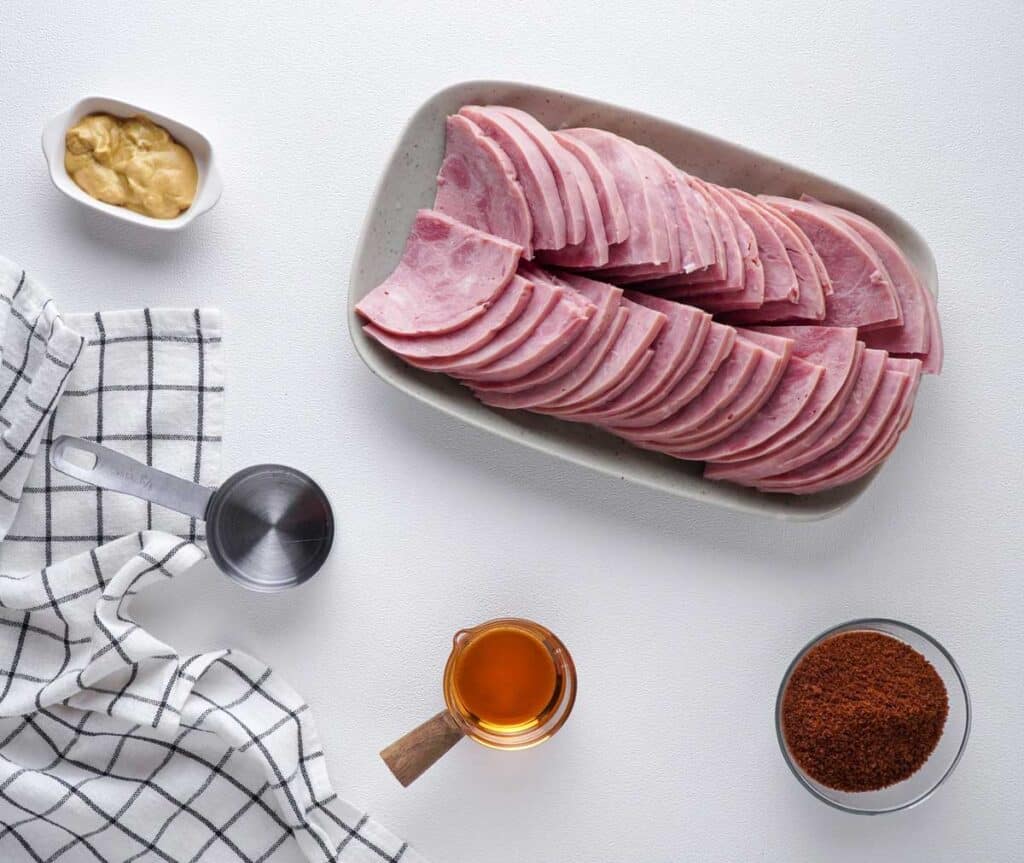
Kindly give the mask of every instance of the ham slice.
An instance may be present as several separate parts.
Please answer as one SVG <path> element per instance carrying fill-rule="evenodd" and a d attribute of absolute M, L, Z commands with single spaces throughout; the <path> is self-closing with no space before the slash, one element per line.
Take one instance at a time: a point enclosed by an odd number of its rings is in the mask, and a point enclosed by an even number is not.
<path fill-rule="evenodd" d="M 932 374 L 939 374 L 942 370 L 944 355 L 944 349 L 940 322 L 935 297 L 930 291 L 926 290 L 925 295 L 927 318 L 929 333 L 929 349 L 927 355 L 922 357 L 923 371 Z"/>
<path fill-rule="evenodd" d="M 616 244 L 624 241 L 628 238 L 630 229 L 625 207 L 619 194 L 614 177 L 593 149 L 581 139 L 559 132 L 552 133 L 558 143 L 577 159 L 590 178 L 601 209 L 606 237 L 609 244 Z"/>
<path fill-rule="evenodd" d="M 710 461 L 744 451 L 770 438 L 789 425 L 797 418 L 818 386 L 825 372 L 825 368 L 806 361 L 796 356 L 791 356 L 781 377 L 771 394 L 757 410 L 748 414 L 745 420 L 737 422 L 735 430 L 716 442 L 692 448 L 685 454 L 691 460 Z"/>
<path fill-rule="evenodd" d="M 701 348 L 701 352 L 688 370 L 662 398 L 611 422 L 604 424 L 620 436 L 628 436 L 636 430 L 654 426 L 674 415 L 690 401 L 698 396 L 710 382 L 722 364 L 732 352 L 737 335 L 733 328 L 711 323 L 707 336 Z"/>
<path fill-rule="evenodd" d="M 629 312 L 629 317 L 621 332 L 600 364 L 581 386 L 560 397 L 543 402 L 544 412 L 564 414 L 589 406 L 599 399 L 609 394 L 624 380 L 638 376 L 637 364 L 649 364 L 648 350 L 667 322 L 665 315 L 623 298 L 622 304 Z"/>
<path fill-rule="evenodd" d="M 751 376 L 736 396 L 720 408 L 702 424 L 683 435 L 673 439 L 670 452 L 677 457 L 691 459 L 694 451 L 707 447 L 727 437 L 762 407 L 776 389 L 792 357 L 792 340 L 758 337 L 752 338 L 740 336 L 758 345 L 763 351 Z"/>
<path fill-rule="evenodd" d="M 630 142 L 610 132 L 587 128 L 564 129 L 562 135 L 581 141 L 594 151 L 614 178 L 617 190 L 625 208 L 630 227 L 629 237 L 609 249 L 609 267 L 644 264 L 655 264 L 667 261 L 669 256 L 668 239 L 664 221 L 657 222 L 656 218 L 664 218 L 660 202 L 654 198 L 654 189 L 643 180 L 637 148 Z"/>
<path fill-rule="evenodd" d="M 519 273 L 525 275 L 535 282 L 541 282 L 568 290 L 576 290 L 596 306 L 596 312 L 590 319 L 586 329 L 570 347 L 559 355 L 530 373 L 512 381 L 478 384 L 473 388 L 490 393 L 515 393 L 536 387 L 563 376 L 577 367 L 595 344 L 600 341 L 615 319 L 622 296 L 622 290 L 608 284 L 573 275 L 560 278 L 539 268 L 522 265 Z"/>
<path fill-rule="evenodd" d="M 765 284 L 764 302 L 776 302 L 780 301 L 795 302 L 799 297 L 799 285 L 785 245 L 770 222 L 762 215 L 762 211 L 751 203 L 740 190 L 728 189 L 724 192 L 731 196 L 733 202 L 742 219 L 747 223 L 754 235 L 764 275 Z"/>
<path fill-rule="evenodd" d="M 799 468 L 757 480 L 756 487 L 763 490 L 794 491 L 816 487 L 829 477 L 854 464 L 882 434 L 900 408 L 910 383 L 910 376 L 888 367 L 883 375 L 883 379 L 859 425 L 842 443 L 815 460 Z"/>
<path fill-rule="evenodd" d="M 495 140 L 508 156 L 515 167 L 518 180 L 523 189 L 533 222 L 533 245 L 535 249 L 560 249 L 568 243 L 565 215 L 554 174 L 539 147 L 515 121 L 492 107 L 465 106 L 458 112 L 472 121 L 489 137 Z"/>
<path fill-rule="evenodd" d="M 610 324 L 576 364 L 559 377 L 531 387 L 513 392 L 497 392 L 474 387 L 474 392 L 481 401 L 491 406 L 506 409 L 536 409 L 548 402 L 557 401 L 578 389 L 590 378 L 605 360 L 625 326 L 630 314 L 628 308 L 619 305 Z"/>
<path fill-rule="evenodd" d="M 831 326 L 856 326 L 862 331 L 901 324 L 902 318 L 894 286 L 877 254 L 863 238 L 840 220 L 809 203 L 781 197 L 761 196 L 770 206 L 784 213 L 801 229 L 824 263 L 833 287 L 833 294 L 827 298 L 824 324 Z"/>
<path fill-rule="evenodd" d="M 515 168 L 505 152 L 470 120 L 460 115 L 447 117 L 445 155 L 438 175 L 434 209 L 458 221 L 523 246 L 525 257 L 531 257 L 533 225 L 528 205 L 522 188 L 518 182 Z"/>
<path fill-rule="evenodd" d="M 365 324 L 364 331 L 390 350 L 406 359 L 427 359 L 459 356 L 479 349 L 492 340 L 497 332 L 507 326 L 524 312 L 533 291 L 533 284 L 516 275 L 510 284 L 495 302 L 484 314 L 467 325 L 455 331 L 438 335 L 414 337 L 392 335 L 371 324 Z"/>
<path fill-rule="evenodd" d="M 595 306 L 574 291 L 562 292 L 558 302 L 532 333 L 516 349 L 497 360 L 481 368 L 458 375 L 462 379 L 473 382 L 507 381 L 517 379 L 543 365 L 566 349 L 579 337 L 596 310 Z"/>
<path fill-rule="evenodd" d="M 902 314 L 903 322 L 901 326 L 872 330 L 862 335 L 868 347 L 885 350 L 891 353 L 925 355 L 929 352 L 930 336 L 927 307 L 926 291 L 913 268 L 900 249 L 886 234 L 873 223 L 861 216 L 844 209 L 823 203 L 803 196 L 802 200 L 819 207 L 835 216 L 863 238 L 872 248 L 878 256 L 893 284 Z"/>
<path fill-rule="evenodd" d="M 718 369 L 713 378 L 700 394 L 664 420 L 654 425 L 630 430 L 629 437 L 648 443 L 670 443 L 701 425 L 738 395 L 751 377 L 760 359 L 766 352 L 751 341 L 738 337 L 728 358 Z"/>
<path fill-rule="evenodd" d="M 575 412 L 574 417 L 577 421 L 596 422 L 607 421 L 641 407 L 674 384 L 697 358 L 694 344 L 699 335 L 702 341 L 710 323 L 710 316 L 694 308 L 655 298 L 636 292 L 629 292 L 625 295 L 629 300 L 666 315 L 666 324 L 652 345 L 654 353 L 650 363 L 631 385 L 615 397 L 606 396 L 601 402 L 584 412 Z"/>
<path fill-rule="evenodd" d="M 518 245 L 472 228 L 435 211 L 421 210 L 417 214 L 400 262 L 391 275 L 358 303 L 355 309 L 361 316 L 381 330 L 395 335 L 420 336 L 448 333 L 466 325 L 484 314 L 513 278 L 522 250 Z"/>
<path fill-rule="evenodd" d="M 589 176 L 578 159 L 563 147 L 564 156 L 576 177 L 583 204 L 586 227 L 585 237 L 578 245 L 570 245 L 561 250 L 553 250 L 542 253 L 543 262 L 566 267 L 591 268 L 599 268 L 607 264 L 609 257 L 609 245 L 605 229 L 604 220 L 598 196 Z"/>
<path fill-rule="evenodd" d="M 521 315 L 494 335 L 492 339 L 481 347 L 468 353 L 450 357 L 421 359 L 417 358 L 406 358 L 413 365 L 424 370 L 443 372 L 456 376 L 474 371 L 489 365 L 513 352 L 534 332 L 556 307 L 565 293 L 563 289 L 544 283 L 535 283 L 528 280 L 532 290 L 529 302 Z"/>
<path fill-rule="evenodd" d="M 708 465 L 704 475 L 711 479 L 727 479 L 749 485 L 760 478 L 782 473 L 813 461 L 841 444 L 860 423 L 880 385 L 885 369 L 887 355 L 882 351 L 864 350 L 855 381 L 840 393 L 818 420 L 783 446 L 766 455 L 730 464 Z"/>
<path fill-rule="evenodd" d="M 557 142 L 550 131 L 531 115 L 519 109 L 506 106 L 492 106 L 496 110 L 509 117 L 521 127 L 542 152 L 553 174 L 565 216 L 567 245 L 578 245 L 584 241 L 587 233 L 587 223 L 584 204 L 573 164 L 574 159 Z"/>
<path fill-rule="evenodd" d="M 792 375 L 789 370 L 770 404 L 771 410 L 754 418 L 731 438 L 694 456 L 706 461 L 751 459 L 778 450 L 813 426 L 847 386 L 851 386 L 857 375 L 862 347 L 856 340 L 856 331 L 852 329 L 793 326 L 740 331 L 753 340 L 764 336 L 789 338 L 793 343 Z M 821 370 L 817 376 L 803 366 L 803 362 Z"/>

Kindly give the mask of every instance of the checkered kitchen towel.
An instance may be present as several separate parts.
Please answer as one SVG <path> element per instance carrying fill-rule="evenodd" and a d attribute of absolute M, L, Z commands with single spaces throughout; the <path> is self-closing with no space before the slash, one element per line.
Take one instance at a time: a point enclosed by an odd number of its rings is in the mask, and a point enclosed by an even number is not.
<path fill-rule="evenodd" d="M 123 497 L 67 483 L 41 463 L 54 436 L 64 432 L 100 440 L 150 463 L 210 484 L 216 479 L 222 391 L 217 317 L 213 312 L 124 312 L 60 318 L 46 294 L 19 271 L 0 266 L 1 396 L 2 451 L 0 461 L 0 537 L 10 524 L 0 575 L 0 861 L 86 861 L 233 861 L 338 861 L 342 863 L 423 863 L 419 854 L 333 793 L 308 705 L 269 668 L 249 656 L 224 650 L 184 658 L 143 629 L 131 618 L 131 598 L 147 587 L 185 572 L 203 558 L 201 525 Z M 30 562 L 19 571 L 8 566 L 11 558 Z"/>
<path fill-rule="evenodd" d="M 59 315 L 47 290 L 13 264 L 0 257 L 0 324 L 3 328 L 0 369 L 0 415 L 6 452 L 0 451 L 0 472 L 10 470 L 0 481 L 0 528 L 8 532 L 0 548 L 0 573 L 39 568 L 143 528 L 164 530 L 191 540 L 203 541 L 202 523 L 125 495 L 105 492 L 56 474 L 49 465 L 49 444 L 63 433 L 103 443 L 156 468 L 210 485 L 219 478 L 223 387 L 220 314 L 210 309 L 151 309 Z M 2 463 L 5 457 L 23 449 L 22 458 L 12 459 L 13 470 Z"/>

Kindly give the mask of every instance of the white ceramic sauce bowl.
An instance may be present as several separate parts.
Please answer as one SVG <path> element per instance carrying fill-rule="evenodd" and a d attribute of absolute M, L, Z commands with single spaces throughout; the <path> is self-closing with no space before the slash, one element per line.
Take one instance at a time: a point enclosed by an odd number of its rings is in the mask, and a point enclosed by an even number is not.
<path fill-rule="evenodd" d="M 417 209 L 431 206 L 444 147 L 446 117 L 466 104 L 504 104 L 522 108 L 551 128 L 596 125 L 653 147 L 679 166 L 703 178 L 749 191 L 798 197 L 802 192 L 860 213 L 883 228 L 915 265 L 926 287 L 935 294 L 937 282 L 935 263 L 927 244 L 906 221 L 876 201 L 828 179 L 681 124 L 570 93 L 514 82 L 470 81 L 448 87 L 428 99 L 409 120 L 378 183 L 354 257 L 350 276 L 348 316 L 350 334 L 356 349 L 370 370 L 398 389 L 461 420 L 505 438 L 593 469 L 679 496 L 783 520 L 807 521 L 833 516 L 855 501 L 869 485 L 878 469 L 850 484 L 811 495 L 767 494 L 727 483 L 704 480 L 702 463 L 683 461 L 637 448 L 593 426 L 571 423 L 525 411 L 502 411 L 486 407 L 451 378 L 411 368 L 364 333 L 354 306 L 390 273 L 398 262 Z"/>
<path fill-rule="evenodd" d="M 222 194 L 222 182 L 215 162 L 213 146 L 207 138 L 195 129 L 171 118 L 142 106 L 103 96 L 87 96 L 53 117 L 44 128 L 42 136 L 42 147 L 52 181 L 57 188 L 70 198 L 85 206 L 122 220 L 153 229 L 165 231 L 180 230 L 216 204 Z M 67 131 L 86 115 L 104 113 L 119 117 L 143 115 L 167 130 L 172 137 L 191 151 L 198 169 L 198 186 L 192 205 L 173 219 L 158 219 L 141 214 L 124 207 L 112 205 L 93 198 L 74 182 L 65 169 L 65 136 Z"/>

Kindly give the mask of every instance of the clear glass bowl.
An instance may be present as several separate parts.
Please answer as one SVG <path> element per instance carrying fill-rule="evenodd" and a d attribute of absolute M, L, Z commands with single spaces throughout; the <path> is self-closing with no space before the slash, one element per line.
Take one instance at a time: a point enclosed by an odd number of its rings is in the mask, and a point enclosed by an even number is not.
<path fill-rule="evenodd" d="M 814 796 L 837 809 L 855 814 L 876 815 L 908 809 L 927 799 L 952 773 L 965 749 L 971 725 L 970 699 L 964 678 L 954 659 L 942 645 L 926 633 L 908 624 L 888 619 L 859 619 L 833 627 L 816 637 L 799 652 L 787 669 L 780 686 L 776 704 L 775 718 L 778 741 L 785 761 L 800 783 Z M 933 665 L 945 684 L 949 702 L 949 711 L 942 735 L 930 757 L 918 771 L 903 781 L 877 791 L 845 792 L 830 788 L 811 778 L 792 757 L 785 740 L 782 719 L 783 694 L 796 667 L 810 650 L 829 637 L 850 631 L 866 631 L 879 632 L 899 639 L 920 653 Z"/>

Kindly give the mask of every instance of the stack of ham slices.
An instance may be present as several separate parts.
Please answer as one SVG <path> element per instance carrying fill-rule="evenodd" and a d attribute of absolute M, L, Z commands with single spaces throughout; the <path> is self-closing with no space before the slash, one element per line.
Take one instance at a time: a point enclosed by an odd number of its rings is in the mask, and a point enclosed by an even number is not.
<path fill-rule="evenodd" d="M 397 269 L 356 306 L 370 336 L 417 368 L 449 374 L 467 385 L 483 403 L 497 408 L 526 410 L 597 425 L 642 448 L 706 463 L 704 476 L 774 492 L 809 494 L 854 481 L 886 459 L 909 422 L 921 374 L 941 370 L 942 343 L 935 301 L 897 245 L 874 224 L 854 213 L 818 201 L 752 195 L 689 176 L 654 151 L 604 130 L 581 128 L 550 132 L 528 113 L 502 106 L 468 106 L 447 120 L 445 156 L 438 177 L 434 209 L 419 212 Z"/>

